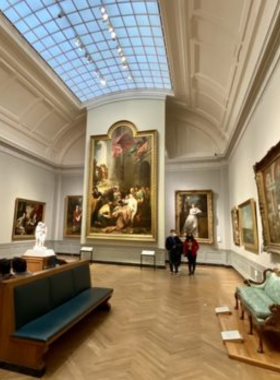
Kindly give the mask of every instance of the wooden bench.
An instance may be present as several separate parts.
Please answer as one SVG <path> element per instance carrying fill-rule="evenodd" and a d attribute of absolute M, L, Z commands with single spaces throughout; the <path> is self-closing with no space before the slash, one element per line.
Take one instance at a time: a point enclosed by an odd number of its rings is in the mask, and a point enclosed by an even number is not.
<path fill-rule="evenodd" d="M 236 304 L 235 308 L 238 309 L 240 302 L 241 310 L 241 319 L 244 319 L 244 313 L 248 313 L 250 327 L 249 334 L 253 334 L 253 326 L 255 327 L 259 336 L 259 344 L 256 352 L 263 353 L 263 334 L 265 330 L 280 332 L 280 270 L 276 269 L 266 269 L 263 274 L 263 281 L 258 283 L 251 280 L 245 280 L 245 286 L 237 286 L 235 294 Z"/>
<path fill-rule="evenodd" d="M 79 261 L 24 277 L 17 277 L 0 283 L 0 367 L 38 377 L 43 375 L 46 367 L 44 357 L 50 345 L 54 341 L 94 309 L 101 306 L 110 309 L 108 301 L 112 295 L 114 289 L 91 286 L 90 270 L 88 261 Z"/>

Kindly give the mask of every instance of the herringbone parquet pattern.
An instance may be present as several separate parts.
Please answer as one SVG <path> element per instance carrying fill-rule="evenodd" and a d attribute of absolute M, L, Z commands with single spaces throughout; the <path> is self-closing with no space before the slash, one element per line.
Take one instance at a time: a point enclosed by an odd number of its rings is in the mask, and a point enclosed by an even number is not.
<path fill-rule="evenodd" d="M 215 307 L 223 304 L 234 305 L 234 289 L 242 280 L 233 269 L 199 266 L 195 276 L 187 276 L 187 268 L 183 266 L 181 276 L 177 277 L 169 274 L 167 270 L 155 270 L 144 268 L 112 265 L 92 264 L 91 268 L 94 285 L 113 287 L 114 293 L 111 302 L 112 308 L 110 312 L 102 311 L 95 311 L 51 346 L 47 359 L 47 371 L 43 379 L 62 380 L 184 380 L 190 379 L 195 380 L 262 380 L 279 379 L 279 373 L 255 367 L 229 359 L 220 337 L 220 326 L 214 311 Z M 0 370 L 0 380 L 24 380 L 30 377 Z"/>

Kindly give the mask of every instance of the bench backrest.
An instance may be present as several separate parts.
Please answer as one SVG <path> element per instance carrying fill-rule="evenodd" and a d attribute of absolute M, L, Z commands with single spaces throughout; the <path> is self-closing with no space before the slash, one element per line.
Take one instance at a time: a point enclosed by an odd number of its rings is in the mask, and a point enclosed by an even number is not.
<path fill-rule="evenodd" d="M 277 274 L 272 272 L 273 273 L 268 273 L 267 278 L 264 289 L 267 294 L 276 304 L 280 305 L 280 278 Z"/>
<path fill-rule="evenodd" d="M 53 270 L 47 271 L 50 275 L 46 275 L 42 278 L 34 276 L 32 281 L 27 282 L 14 287 L 14 300 L 15 328 L 17 329 L 31 321 L 43 315 L 62 304 L 84 290 L 91 287 L 91 280 L 90 276 L 89 263 L 85 261 L 76 266 L 72 264 L 67 264 L 63 266 L 64 270 L 57 273 Z"/>

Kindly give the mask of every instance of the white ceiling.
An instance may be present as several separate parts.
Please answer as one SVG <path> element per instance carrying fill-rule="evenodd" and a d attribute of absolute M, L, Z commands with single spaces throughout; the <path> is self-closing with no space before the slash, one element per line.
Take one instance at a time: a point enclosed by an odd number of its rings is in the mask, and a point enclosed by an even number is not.
<path fill-rule="evenodd" d="M 166 149 L 168 160 L 185 160 L 196 158 L 226 155 L 236 138 L 236 134 L 240 129 L 240 122 L 245 120 L 243 112 L 249 113 L 248 102 L 253 93 L 259 71 L 274 37 L 275 28 L 279 28 L 279 0 L 160 0 L 160 5 L 165 35 L 174 94 L 167 99 L 166 123 L 167 140 Z M 85 137 L 86 111 L 67 89 L 43 63 L 15 33 L 6 21 L 0 16 L 0 126 L 1 140 L 56 165 L 79 165 L 79 155 L 70 163 L 69 153 L 73 146 L 82 151 Z"/>

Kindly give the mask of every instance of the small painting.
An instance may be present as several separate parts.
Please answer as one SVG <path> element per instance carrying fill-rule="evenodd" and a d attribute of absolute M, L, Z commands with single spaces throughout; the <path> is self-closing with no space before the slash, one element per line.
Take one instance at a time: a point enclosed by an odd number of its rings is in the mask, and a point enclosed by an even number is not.
<path fill-rule="evenodd" d="M 235 245 L 240 246 L 240 237 L 239 220 L 238 208 L 234 206 L 231 210 L 231 216 L 232 228 L 233 240 Z"/>
<path fill-rule="evenodd" d="M 243 203 L 238 206 L 239 217 L 239 221 L 241 234 L 241 242 L 245 249 L 253 252 L 258 254 L 258 237 L 257 232 L 256 211 L 256 207 L 254 199 L 250 199 Z"/>
<path fill-rule="evenodd" d="M 213 225 L 213 194 L 211 190 L 194 190 L 190 191 L 176 191 L 175 198 L 176 220 L 176 230 L 179 231 L 181 236 L 191 233 L 200 243 L 212 244 L 214 240 Z"/>
<path fill-rule="evenodd" d="M 30 240 L 35 239 L 35 230 L 38 223 L 44 221 L 45 207 L 45 203 L 29 200 L 17 198 L 15 202 L 14 222 L 13 225 L 12 240 Z"/>
<path fill-rule="evenodd" d="M 64 221 L 65 219 L 64 228 L 64 237 L 79 238 L 80 238 L 81 234 L 82 222 L 82 216 L 83 212 L 82 208 L 83 204 L 83 198 L 80 194 L 80 196 L 67 196 L 65 200 L 65 216 Z"/>

